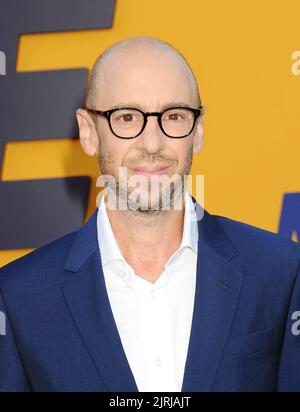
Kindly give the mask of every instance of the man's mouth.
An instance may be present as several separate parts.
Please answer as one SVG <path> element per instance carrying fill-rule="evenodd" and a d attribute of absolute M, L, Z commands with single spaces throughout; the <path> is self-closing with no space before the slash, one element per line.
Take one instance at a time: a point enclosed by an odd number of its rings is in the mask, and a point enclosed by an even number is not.
<path fill-rule="evenodd" d="M 168 173 L 169 166 L 161 166 L 159 167 L 148 168 L 144 167 L 135 168 L 133 169 L 134 173 L 134 174 L 138 174 L 146 176 L 159 175 L 163 175 Z"/>

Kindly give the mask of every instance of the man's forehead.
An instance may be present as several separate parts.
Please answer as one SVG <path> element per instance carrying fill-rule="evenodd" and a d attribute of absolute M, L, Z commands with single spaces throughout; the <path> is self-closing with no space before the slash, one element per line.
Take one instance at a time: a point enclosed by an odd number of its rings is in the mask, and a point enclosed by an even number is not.
<path fill-rule="evenodd" d="M 169 101 L 165 103 L 162 99 L 157 99 L 156 102 L 157 110 L 161 111 L 176 107 L 185 107 L 189 108 L 190 104 L 183 100 L 175 100 Z M 141 102 L 138 99 L 134 100 L 118 100 L 118 104 L 111 104 L 109 109 L 128 108 L 134 108 L 138 109 L 142 111 L 145 110 L 145 105 L 141 104 Z"/>
<path fill-rule="evenodd" d="M 109 48 L 98 57 L 92 70 L 87 87 L 85 102 L 87 106 L 101 105 L 114 103 L 126 96 L 140 96 L 139 100 L 148 99 L 149 106 L 154 106 L 156 94 L 163 102 L 167 103 L 175 98 L 185 101 L 189 104 L 198 107 L 201 102 L 196 78 L 189 64 L 183 55 L 171 45 L 161 40 L 146 36 L 137 36 L 120 41 Z"/>
<path fill-rule="evenodd" d="M 109 91 L 104 93 L 102 98 L 100 94 L 97 105 L 104 106 L 111 109 L 123 107 L 130 107 L 139 109 L 143 111 L 161 111 L 170 107 L 191 107 L 196 104 L 195 97 L 192 91 L 188 88 L 180 89 L 175 84 L 171 87 L 168 87 L 163 89 L 159 87 L 153 87 L 148 85 L 137 87 L 131 86 L 121 88 L 113 87 Z"/>
<path fill-rule="evenodd" d="M 147 100 L 154 96 L 161 97 L 162 104 L 167 104 L 169 99 L 174 100 L 178 94 L 178 99 L 182 100 L 189 104 L 190 97 L 195 95 L 195 85 L 192 77 L 184 65 L 176 55 L 154 51 L 148 54 L 146 50 L 139 51 L 137 53 L 129 52 L 125 54 L 121 53 L 109 56 L 104 62 L 98 81 L 98 87 L 103 98 L 110 98 L 128 101 L 134 97 L 138 99 Z"/>

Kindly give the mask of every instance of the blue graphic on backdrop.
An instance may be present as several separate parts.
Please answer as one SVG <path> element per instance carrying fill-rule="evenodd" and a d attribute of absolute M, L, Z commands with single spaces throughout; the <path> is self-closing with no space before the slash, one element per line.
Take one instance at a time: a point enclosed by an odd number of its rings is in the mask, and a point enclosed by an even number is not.
<path fill-rule="evenodd" d="M 5 144 L 10 141 L 18 141 L 65 138 L 77 138 L 77 128 L 75 120 L 75 110 L 82 105 L 88 72 L 87 68 L 19 73 L 15 72 L 18 36 L 23 33 L 30 33 L 107 28 L 112 26 L 115 0 L 53 0 L 49 1 L 37 0 L 11 0 L 1 3 L 0 24 L 0 49 L 5 55 L 5 75 L 0 77 L 1 98 L 0 103 L 0 172 L 1 174 Z M 81 225 L 84 220 L 91 180 L 89 176 L 65 177 L 67 178 L 0 182 L 0 217 L 1 221 L 0 240 L 0 249 L 35 248 Z"/>

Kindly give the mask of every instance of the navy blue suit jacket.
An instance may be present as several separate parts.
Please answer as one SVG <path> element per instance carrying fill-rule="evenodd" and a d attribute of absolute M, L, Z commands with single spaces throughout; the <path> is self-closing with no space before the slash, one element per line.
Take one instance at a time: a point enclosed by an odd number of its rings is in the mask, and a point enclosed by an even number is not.
<path fill-rule="evenodd" d="M 191 333 L 182 388 L 182 392 L 215 391 L 300 391 L 300 335 L 292 333 L 293 313 L 300 310 L 300 245 L 275 234 L 224 217 L 212 215 L 205 211 L 203 219 L 198 222 L 199 236 L 196 289 Z M 116 391 L 133 392 L 138 390 L 123 348 L 113 316 L 106 291 L 97 239 L 96 210 L 89 220 L 83 227 L 64 236 L 7 265 L 0 270 L 0 310 L 6 314 L 6 335 L 0 337 L 0 391 Z"/>

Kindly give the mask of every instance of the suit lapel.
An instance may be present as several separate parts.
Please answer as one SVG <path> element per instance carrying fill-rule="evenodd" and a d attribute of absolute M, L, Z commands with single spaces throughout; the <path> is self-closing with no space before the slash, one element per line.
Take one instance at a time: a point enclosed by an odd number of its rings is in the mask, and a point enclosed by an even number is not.
<path fill-rule="evenodd" d="M 240 264 L 237 251 L 215 217 L 204 211 L 203 218 L 198 221 L 199 236 L 195 301 L 189 345 L 182 387 L 182 392 L 195 391 L 206 391 L 210 390 L 226 340 L 235 311 L 243 278 L 243 269 Z M 96 365 L 99 373 L 107 386 L 108 391 L 121 391 L 136 392 L 138 389 L 124 351 L 110 305 L 106 289 L 97 239 L 97 208 L 93 215 L 78 233 L 65 265 L 67 278 L 62 288 L 67 306 L 92 359 Z M 203 210 L 193 198 L 194 203 L 199 211 Z"/>
<path fill-rule="evenodd" d="M 182 387 L 182 392 L 195 391 L 209 391 L 211 387 L 233 318 L 237 304 L 244 273 L 240 264 L 237 251 L 216 219 L 205 211 L 203 217 L 198 223 L 199 238 L 198 247 L 197 270 L 195 300 L 190 339 Z"/>
<path fill-rule="evenodd" d="M 98 371 L 106 385 L 108 391 L 112 391 L 137 392 L 138 390 L 132 373 L 128 363 L 114 319 L 106 290 L 100 255 L 97 241 L 96 224 L 96 211 L 89 221 L 79 233 L 70 254 L 65 266 L 66 270 L 73 272 L 62 288 L 65 299 L 71 315 L 87 348 L 89 353 L 97 367 Z"/>

